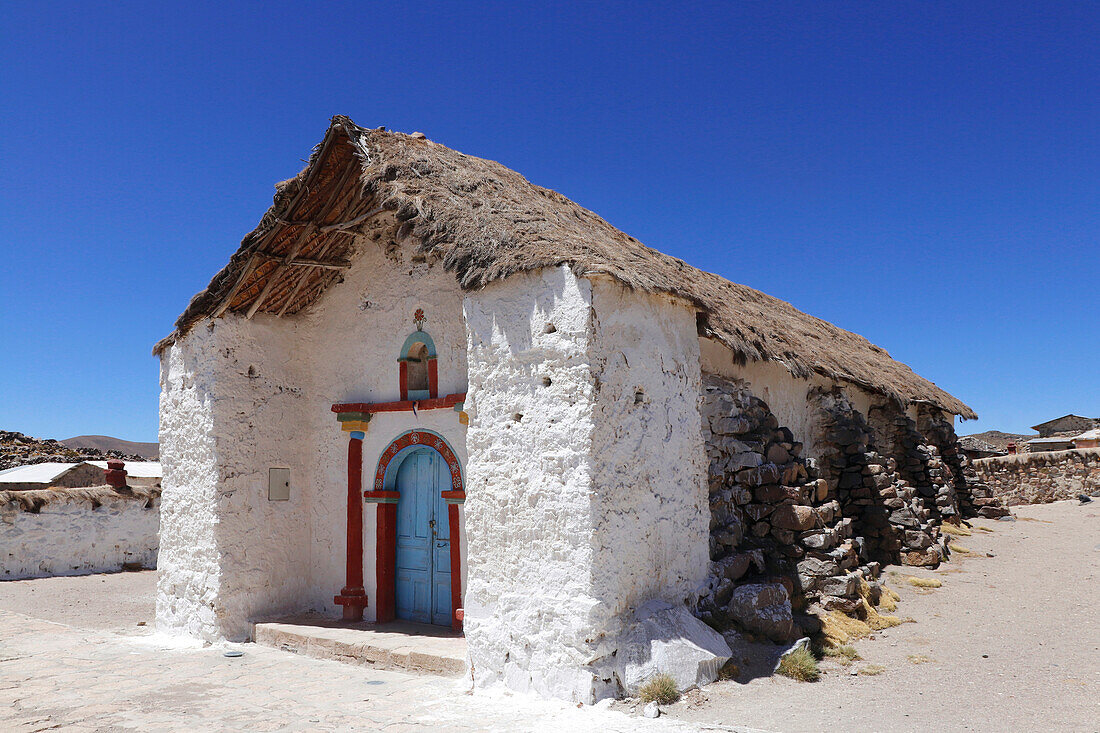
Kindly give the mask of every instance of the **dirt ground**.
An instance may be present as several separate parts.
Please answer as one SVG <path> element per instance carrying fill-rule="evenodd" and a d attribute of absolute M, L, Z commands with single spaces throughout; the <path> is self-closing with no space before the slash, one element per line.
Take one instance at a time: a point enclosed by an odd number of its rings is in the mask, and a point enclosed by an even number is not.
<path fill-rule="evenodd" d="M 801 683 L 779 676 L 757 678 L 747 683 L 719 682 L 687 695 L 664 713 L 688 721 L 729 724 L 778 731 L 1100 731 L 1100 500 L 1083 506 L 1076 501 L 1014 508 L 1018 522 L 975 520 L 973 534 L 954 541 L 974 554 L 957 553 L 937 571 L 891 567 L 883 576 L 902 599 L 895 615 L 916 619 L 853 644 L 864 659 L 846 667 L 826 661 L 826 674 L 817 683 Z M 920 590 L 907 582 L 909 576 L 940 579 L 942 588 Z M 871 664 L 885 668 L 876 677 L 851 673 Z"/>
<path fill-rule="evenodd" d="M 79 628 L 110 631 L 138 631 L 143 628 L 152 629 L 155 621 L 155 604 L 156 570 L 55 577 L 0 582 L 0 609 Z"/>
<path fill-rule="evenodd" d="M 703 728 L 735 726 L 772 731 L 1015 731 L 1048 730 L 1100 731 L 1100 500 L 1086 505 L 1070 502 L 1015 508 L 1018 522 L 976 520 L 972 535 L 955 539 L 972 554 L 959 553 L 939 570 L 888 568 L 884 578 L 903 597 L 895 614 L 915 620 L 853 644 L 864 659 L 846 667 L 826 661 L 821 682 L 803 684 L 780 676 L 760 677 L 745 683 L 722 681 L 687 694 L 682 701 L 663 710 L 663 722 L 676 720 Z M 0 582 L 0 609 L 83 629 L 105 631 L 115 638 L 151 634 L 155 571 Z M 942 588 L 920 590 L 906 582 L 909 576 L 940 579 Z M 884 670 L 875 677 L 851 673 L 876 664 Z M 294 656 L 272 651 L 291 664 L 305 664 Z M 354 673 L 341 667 L 340 679 Z"/>

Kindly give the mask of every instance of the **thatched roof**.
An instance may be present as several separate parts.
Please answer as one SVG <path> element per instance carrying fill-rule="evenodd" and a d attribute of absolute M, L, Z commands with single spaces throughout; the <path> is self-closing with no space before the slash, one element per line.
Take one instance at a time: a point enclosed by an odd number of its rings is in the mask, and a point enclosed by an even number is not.
<path fill-rule="evenodd" d="M 176 324 L 176 331 L 153 350 L 157 353 L 201 319 L 231 311 L 250 316 L 257 312 L 292 315 L 310 306 L 340 275 L 355 253 L 355 232 L 387 221 L 397 242 L 410 240 L 425 253 L 435 253 L 464 289 L 472 290 L 514 273 L 567 264 L 580 275 L 607 274 L 630 288 L 675 294 L 697 305 L 700 334 L 720 341 L 745 361 L 770 360 L 783 364 L 796 378 L 817 374 L 852 383 L 902 402 L 926 402 L 967 418 L 977 417 L 971 409 L 861 337 L 803 313 L 787 303 L 651 249 L 560 194 L 535 185 L 498 163 L 465 155 L 419 136 L 358 127 L 346 117 L 336 116 L 302 173 L 278 186 L 273 205 L 206 289 L 195 296 Z"/>

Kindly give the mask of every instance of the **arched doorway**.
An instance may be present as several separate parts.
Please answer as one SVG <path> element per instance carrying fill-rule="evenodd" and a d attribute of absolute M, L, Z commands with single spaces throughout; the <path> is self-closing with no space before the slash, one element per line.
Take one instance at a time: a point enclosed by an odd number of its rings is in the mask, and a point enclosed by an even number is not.
<path fill-rule="evenodd" d="M 440 453 L 429 448 L 419 446 L 404 455 L 397 470 L 395 488 L 399 495 L 397 508 L 395 574 L 395 612 L 397 618 L 426 623 L 448 625 L 452 623 L 451 595 L 450 531 L 447 504 L 441 494 L 451 488 L 450 470 Z"/>
<path fill-rule="evenodd" d="M 462 468 L 453 450 L 441 435 L 425 430 L 412 430 L 397 436 L 382 453 L 376 469 L 372 489 L 364 492 L 365 501 L 378 504 L 376 563 L 377 593 L 376 618 L 381 624 L 398 617 L 438 624 L 450 624 L 456 630 L 461 630 L 462 608 L 460 507 L 465 498 Z"/>

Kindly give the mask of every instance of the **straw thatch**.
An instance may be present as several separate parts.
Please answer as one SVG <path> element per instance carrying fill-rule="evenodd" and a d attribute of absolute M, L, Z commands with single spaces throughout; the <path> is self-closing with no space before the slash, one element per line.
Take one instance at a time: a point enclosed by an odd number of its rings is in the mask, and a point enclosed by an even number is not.
<path fill-rule="evenodd" d="M 120 499 L 144 502 L 147 508 L 151 508 L 156 500 L 161 494 L 161 486 L 140 486 L 116 488 L 106 485 L 76 488 L 66 487 L 53 487 L 42 489 L 20 490 L 0 490 L 0 509 L 18 510 L 31 513 L 37 513 L 45 506 L 52 503 L 71 502 L 75 503 L 86 502 L 92 510 L 98 508 L 107 502 Z"/>
<path fill-rule="evenodd" d="M 311 305 L 339 276 L 354 255 L 356 232 L 385 220 L 397 242 L 412 240 L 423 252 L 438 255 L 464 289 L 474 289 L 514 273 L 568 263 L 579 275 L 603 273 L 636 290 L 671 293 L 694 303 L 699 310 L 699 333 L 728 345 L 740 360 L 776 360 L 798 378 L 816 373 L 889 396 L 900 403 L 927 402 L 968 419 L 977 415 L 968 407 L 861 337 L 801 312 L 785 302 L 691 266 L 648 247 L 558 193 L 532 184 L 519 174 L 495 162 L 465 155 L 415 135 L 360 128 L 345 117 L 337 116 L 300 175 L 278 186 L 274 203 L 229 262 L 193 300 L 177 322 L 177 330 L 153 350 L 157 353 L 201 319 L 231 311 L 251 317 L 254 313 L 293 314 Z"/>

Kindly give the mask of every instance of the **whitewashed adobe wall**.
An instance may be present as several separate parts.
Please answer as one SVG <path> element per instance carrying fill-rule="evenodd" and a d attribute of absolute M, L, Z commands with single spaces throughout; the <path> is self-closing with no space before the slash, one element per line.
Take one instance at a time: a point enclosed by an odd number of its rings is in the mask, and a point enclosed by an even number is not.
<path fill-rule="evenodd" d="M 250 321 L 234 314 L 201 323 L 162 356 L 161 437 L 166 513 L 158 601 L 158 627 L 207 639 L 247 639 L 252 620 L 305 610 L 339 613 L 332 599 L 344 584 L 346 556 L 347 434 L 342 432 L 331 409 L 332 403 L 399 400 L 397 357 L 408 334 L 414 330 L 413 312 L 422 307 L 437 351 L 440 395 L 466 391 L 466 343 L 460 291 L 453 276 L 407 252 L 362 240 L 363 253 L 341 284 L 333 286 L 311 312 L 291 319 L 257 315 Z M 378 456 L 389 442 L 406 430 L 423 427 L 442 434 L 463 462 L 465 429 L 455 411 L 381 414 L 372 421 L 363 448 L 365 481 L 373 474 Z M 374 506 L 364 506 L 364 562 L 368 620 L 374 617 Z M 291 469 L 291 499 L 285 503 L 267 501 L 267 475 L 271 466 Z"/>
<path fill-rule="evenodd" d="M 604 677 L 635 607 L 654 597 L 680 604 L 694 593 L 707 569 L 707 524 L 698 403 L 699 370 L 693 309 L 603 283 L 595 286 L 563 267 L 510 277 L 467 296 L 465 304 L 470 364 L 467 525 L 470 561 L 465 627 L 474 681 L 479 685 L 502 683 L 516 689 L 588 703 L 618 692 L 618 681 Z"/>
<path fill-rule="evenodd" d="M 301 438 L 304 443 L 303 467 L 311 493 L 308 519 L 311 535 L 309 557 L 311 577 L 307 607 L 333 614 L 340 612 L 332 598 L 344 584 L 346 556 L 347 433 L 342 433 L 330 405 L 337 403 L 396 401 L 400 399 L 398 357 L 408 335 L 414 331 L 413 314 L 420 307 L 427 319 L 423 327 L 436 346 L 439 397 L 466 391 L 466 336 L 462 308 L 462 293 L 453 274 L 445 272 L 438 260 L 425 261 L 407 248 L 387 248 L 376 242 L 360 239 L 361 253 L 342 284 L 332 287 L 303 320 L 300 352 L 310 354 L 310 383 Z M 466 464 L 465 431 L 457 412 L 447 409 L 418 412 L 381 413 L 372 417 L 363 446 L 364 488 L 368 488 L 382 450 L 399 435 L 411 429 L 427 429 L 443 435 L 462 464 Z M 369 601 L 364 617 L 373 621 L 375 612 L 375 505 L 364 505 L 364 579 Z"/>
<path fill-rule="evenodd" d="M 299 480 L 302 383 L 295 354 L 294 324 L 247 320 L 233 315 L 197 326 L 163 355 L 161 374 L 161 458 L 164 471 L 162 537 L 157 612 L 157 627 L 210 640 L 247 638 L 252 613 L 295 610 L 308 582 L 308 524 L 303 521 L 306 492 L 292 491 L 290 502 L 267 501 L 268 467 L 291 467 L 292 482 Z"/>
<path fill-rule="evenodd" d="M 592 451 L 595 388 L 590 363 L 592 342 L 591 285 L 563 267 L 513 276 L 468 295 L 464 303 L 468 338 L 469 390 L 466 406 L 469 414 L 466 516 L 469 566 L 464 625 L 475 684 L 486 685 L 502 682 L 515 689 L 580 699 L 591 695 L 593 678 L 585 668 L 592 655 L 589 617 L 598 601 L 592 596 L 589 575 L 593 563 L 591 497 L 594 470 Z"/>
<path fill-rule="evenodd" d="M 594 329 L 593 371 L 597 378 L 593 447 L 595 474 L 596 561 L 591 582 L 605 612 L 614 619 L 653 598 L 679 603 L 692 598 L 706 578 L 709 561 L 709 506 L 699 404 L 701 384 L 695 307 L 683 300 L 630 290 L 607 277 L 593 281 Z"/>
<path fill-rule="evenodd" d="M 136 563 L 148 568 L 156 567 L 158 542 L 159 501 L 142 498 L 106 498 L 94 509 L 88 500 L 77 497 L 61 489 L 36 513 L 24 511 L 14 502 L 0 507 L 0 579 L 10 579 L 117 571 L 125 564 Z"/>

